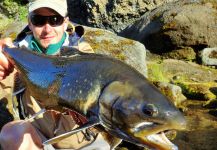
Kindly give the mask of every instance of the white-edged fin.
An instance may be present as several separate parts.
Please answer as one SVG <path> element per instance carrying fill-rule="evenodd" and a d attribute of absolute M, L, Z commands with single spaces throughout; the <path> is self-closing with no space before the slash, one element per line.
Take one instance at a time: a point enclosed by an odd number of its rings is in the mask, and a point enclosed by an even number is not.
<path fill-rule="evenodd" d="M 99 124 L 100 122 L 98 118 L 94 117 L 92 117 L 87 123 L 77 128 L 65 133 L 50 139 L 44 142 L 43 145 L 53 144 L 58 142 L 76 133 L 86 129 L 94 126 Z"/>
<path fill-rule="evenodd" d="M 152 142 L 155 143 L 159 143 L 157 144 L 164 146 L 162 147 L 167 147 L 168 150 L 178 150 L 178 147 L 174 144 L 167 138 L 163 132 L 159 133 L 161 134 L 155 134 L 147 136 L 147 139 Z"/>
<path fill-rule="evenodd" d="M 88 55 L 88 53 L 86 53 L 82 52 L 75 48 L 70 46 L 63 46 L 60 51 L 60 56 L 70 56 L 71 57 L 79 55 Z"/>

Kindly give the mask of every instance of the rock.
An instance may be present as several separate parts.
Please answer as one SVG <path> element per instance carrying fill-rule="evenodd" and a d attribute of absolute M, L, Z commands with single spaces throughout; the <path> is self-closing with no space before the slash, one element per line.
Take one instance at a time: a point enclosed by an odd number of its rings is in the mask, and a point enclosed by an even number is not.
<path fill-rule="evenodd" d="M 136 0 L 138 1 L 132 0 L 127 0 L 129 1 L 121 0 L 116 1 L 106 0 L 68 0 L 69 14 L 70 19 L 74 22 L 88 26 L 101 28 L 116 32 L 116 33 L 119 32 L 129 25 L 137 19 L 141 17 L 144 13 L 155 8 L 160 5 L 164 3 L 168 3 L 175 0 Z"/>
<path fill-rule="evenodd" d="M 206 83 L 215 83 L 216 80 L 217 82 L 217 70 L 206 66 L 202 66 L 193 62 L 188 62 L 180 60 L 169 59 L 165 59 L 163 60 L 147 61 L 148 71 L 148 76 L 149 80 L 153 81 L 168 82 L 176 83 L 181 82 L 190 82 L 201 83 L 199 82 Z"/>
<path fill-rule="evenodd" d="M 119 35 L 139 41 L 145 45 L 148 50 L 155 53 L 161 54 L 165 52 L 169 52 L 175 49 L 182 47 L 190 47 L 197 51 L 207 47 L 215 47 L 217 42 L 217 28 L 216 24 L 217 16 L 217 2 L 212 0 L 183 0 L 181 1 L 173 2 L 160 6 L 157 8 L 144 14 L 140 19 L 136 21 L 125 29 Z"/>
<path fill-rule="evenodd" d="M 172 103 L 174 103 L 176 107 L 179 107 L 183 101 L 187 100 L 185 96 L 182 94 L 182 90 L 179 86 L 172 84 L 168 83 L 158 82 L 159 83 L 155 83 L 155 84 L 161 92 L 165 95 L 170 99 Z"/>
<path fill-rule="evenodd" d="M 193 48 L 189 47 L 181 47 L 183 48 L 176 49 L 170 52 L 166 53 L 165 52 L 162 56 L 165 58 L 169 58 L 179 60 L 193 61 L 196 60 L 196 53 Z"/>
<path fill-rule="evenodd" d="M 217 66 L 217 47 L 213 48 L 206 48 L 201 51 L 201 56 L 202 64 L 212 66 Z"/>
<path fill-rule="evenodd" d="M 10 38 L 15 39 L 18 34 L 26 27 L 27 23 L 28 22 L 12 22 L 10 23 L 5 27 L 1 36 L 1 38 L 10 37 Z"/>
<path fill-rule="evenodd" d="M 86 32 L 83 38 L 89 43 L 95 52 L 95 53 L 104 54 L 114 57 L 130 65 L 136 69 L 145 76 L 147 76 L 146 55 L 146 50 L 143 44 L 142 44 L 137 41 L 132 40 L 118 36 L 115 34 L 107 30 L 95 28 L 85 27 L 86 31 Z"/>
<path fill-rule="evenodd" d="M 182 89 L 183 90 L 183 94 L 189 99 L 203 100 L 210 101 L 208 100 L 213 100 L 217 98 L 215 94 L 211 91 L 209 90 L 213 87 L 216 87 L 217 85 L 216 83 L 195 83 L 183 82 L 181 83 L 177 83 Z"/>

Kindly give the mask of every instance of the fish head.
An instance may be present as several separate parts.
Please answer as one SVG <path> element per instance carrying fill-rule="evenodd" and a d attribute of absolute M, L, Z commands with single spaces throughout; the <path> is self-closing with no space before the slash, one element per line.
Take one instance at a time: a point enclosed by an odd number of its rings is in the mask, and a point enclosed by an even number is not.
<path fill-rule="evenodd" d="M 115 81 L 106 87 L 103 92 L 100 98 L 99 103 L 99 117 L 102 123 L 106 130 L 122 139 L 140 146 L 153 148 L 155 149 L 170 150 L 174 150 L 179 149 L 165 136 L 164 132 L 170 130 L 181 130 L 185 129 L 186 125 L 185 119 L 181 112 L 158 90 L 151 84 L 146 81 L 144 83 L 140 82 L 138 86 L 135 86 L 135 83 L 123 82 Z"/>

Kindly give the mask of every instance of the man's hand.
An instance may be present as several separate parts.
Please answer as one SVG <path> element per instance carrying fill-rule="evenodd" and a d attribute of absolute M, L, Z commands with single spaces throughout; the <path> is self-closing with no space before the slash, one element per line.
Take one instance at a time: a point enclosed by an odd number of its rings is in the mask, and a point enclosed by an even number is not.
<path fill-rule="evenodd" d="M 36 130 L 30 122 L 22 120 L 17 120 L 8 123 L 4 125 L 0 133 L 0 143 L 3 149 L 4 150 L 41 150 L 43 149 L 42 142 L 42 141 L 39 135 Z"/>
<path fill-rule="evenodd" d="M 8 60 L 2 52 L 3 47 L 7 45 L 8 46 L 12 47 L 14 46 L 11 38 L 7 38 L 0 40 L 0 81 L 4 79 L 12 72 L 13 72 L 14 68 L 14 67 Z"/>

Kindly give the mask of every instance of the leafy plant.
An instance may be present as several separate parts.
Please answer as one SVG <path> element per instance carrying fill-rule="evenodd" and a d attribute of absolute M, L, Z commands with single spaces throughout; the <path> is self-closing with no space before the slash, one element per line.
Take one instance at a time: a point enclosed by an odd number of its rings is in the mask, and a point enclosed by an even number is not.
<path fill-rule="evenodd" d="M 19 0 L 20 1 L 16 0 L 2 0 L 4 1 L 0 2 L 0 9 L 2 12 L 0 13 L 2 13 L 8 17 L 14 19 L 18 20 L 22 20 L 26 18 L 27 12 L 26 4 Z"/>

